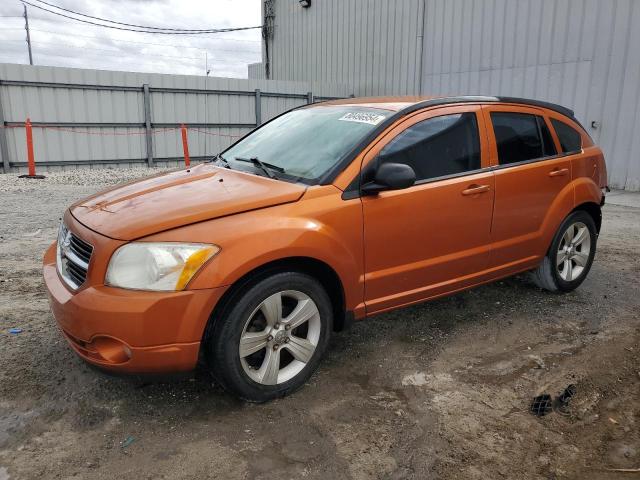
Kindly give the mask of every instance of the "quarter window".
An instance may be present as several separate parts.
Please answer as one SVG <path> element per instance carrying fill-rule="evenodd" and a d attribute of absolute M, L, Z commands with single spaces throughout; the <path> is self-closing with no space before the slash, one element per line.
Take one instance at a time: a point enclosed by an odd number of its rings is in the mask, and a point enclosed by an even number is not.
<path fill-rule="evenodd" d="M 582 148 L 581 134 L 572 127 L 561 121 L 555 119 L 551 119 L 552 124 L 558 136 L 563 152 L 568 153 L 580 152 Z"/>
<path fill-rule="evenodd" d="M 384 162 L 401 163 L 411 166 L 415 172 L 417 181 L 424 180 L 481 169 L 479 134 L 476 113 L 469 112 L 459 114 L 447 115 L 431 118 L 418 123 L 406 129 L 387 144 L 379 154 Z"/>
<path fill-rule="evenodd" d="M 534 115 L 511 112 L 492 112 L 491 117 L 497 144 L 499 163 L 503 165 L 536 159 L 554 155 L 557 153 L 544 118 Z"/>

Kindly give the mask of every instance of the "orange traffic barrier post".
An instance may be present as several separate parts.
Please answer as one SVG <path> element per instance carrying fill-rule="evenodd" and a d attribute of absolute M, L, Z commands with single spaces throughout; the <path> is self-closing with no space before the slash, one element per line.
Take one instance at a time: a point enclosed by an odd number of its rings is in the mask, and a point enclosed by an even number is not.
<path fill-rule="evenodd" d="M 28 171 L 28 175 L 20 175 L 19 178 L 42 179 L 46 177 L 42 175 L 36 175 L 34 153 L 33 145 L 32 126 L 29 118 L 27 118 L 25 123 L 26 145 L 27 149 Z"/>
<path fill-rule="evenodd" d="M 181 126 L 182 139 L 185 165 L 188 169 L 190 166 L 190 160 L 188 144 L 187 132 L 187 128 L 183 123 Z"/>

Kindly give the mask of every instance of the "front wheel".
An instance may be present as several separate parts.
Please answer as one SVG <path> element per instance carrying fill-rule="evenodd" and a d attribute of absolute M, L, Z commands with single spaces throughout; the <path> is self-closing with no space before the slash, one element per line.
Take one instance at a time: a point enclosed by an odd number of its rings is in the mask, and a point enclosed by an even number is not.
<path fill-rule="evenodd" d="M 534 282 L 540 287 L 550 291 L 556 291 L 569 292 L 578 287 L 585 279 L 592 265 L 596 249 L 597 229 L 594 220 L 586 211 L 576 211 L 569 215 L 560 226 L 545 257 L 539 267 L 532 273 Z"/>
<path fill-rule="evenodd" d="M 256 283 L 244 293 L 235 296 L 221 318 L 215 319 L 214 327 L 205 342 L 208 364 L 214 376 L 228 391 L 248 401 L 261 402 L 286 395 L 302 386 L 316 369 L 329 340 L 333 319 L 331 302 L 322 285 L 310 276 L 296 272 L 286 272 L 273 275 Z"/>

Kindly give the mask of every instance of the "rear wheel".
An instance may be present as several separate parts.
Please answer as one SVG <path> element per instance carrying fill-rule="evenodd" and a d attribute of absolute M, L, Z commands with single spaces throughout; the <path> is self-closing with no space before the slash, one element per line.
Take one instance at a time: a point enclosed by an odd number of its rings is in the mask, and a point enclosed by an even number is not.
<path fill-rule="evenodd" d="M 207 360 L 214 377 L 229 391 L 248 401 L 261 402 L 286 395 L 302 386 L 316 369 L 327 345 L 332 327 L 332 310 L 329 297 L 319 282 L 307 275 L 295 271 L 276 274 L 258 282 L 242 294 L 235 297 L 223 317 L 215 320 L 214 328 L 206 341 Z"/>
<path fill-rule="evenodd" d="M 559 291 L 566 292 L 574 290 L 584 281 L 591 267 L 596 250 L 597 230 L 594 220 L 586 211 L 576 211 L 569 215 L 560 226 L 554 238 L 547 254 L 540 265 L 533 273 L 533 280 L 540 287 L 550 291 Z"/>

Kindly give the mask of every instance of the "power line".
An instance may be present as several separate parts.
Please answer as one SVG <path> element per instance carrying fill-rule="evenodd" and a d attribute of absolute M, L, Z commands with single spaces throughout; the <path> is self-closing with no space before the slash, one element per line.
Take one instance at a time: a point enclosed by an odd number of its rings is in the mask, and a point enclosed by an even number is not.
<path fill-rule="evenodd" d="M 74 38 L 78 37 L 103 41 L 108 43 L 110 42 L 145 45 L 175 48 L 194 49 L 205 51 L 222 52 L 235 53 L 260 54 L 260 50 L 240 49 L 226 49 L 214 47 L 208 48 L 198 47 L 179 44 L 166 43 L 144 42 L 108 37 L 100 37 L 73 33 Z M 53 35 L 69 37 L 68 33 L 45 30 L 33 28 L 29 28 L 31 32 L 47 33 Z M 10 28 L 0 27 L 0 30 L 23 30 L 23 27 L 12 27 Z M 23 40 L 14 40 L 17 42 Z M 15 41 L 13 40 L 5 40 L 8 41 Z"/>
<path fill-rule="evenodd" d="M 109 23 L 126 26 L 150 30 L 172 31 L 201 33 L 204 32 L 210 32 L 212 29 L 187 29 L 177 28 L 159 27 L 155 27 L 133 24 L 126 23 L 81 13 L 52 4 L 42 0 L 34 0 L 36 1 L 54 8 L 80 16 Z"/>
<path fill-rule="evenodd" d="M 58 12 L 46 8 L 32 3 L 25 0 L 20 0 L 24 3 L 40 10 L 79 22 L 111 29 L 141 33 L 171 35 L 194 35 L 205 34 L 222 33 L 236 31 L 240 31 L 256 29 L 261 29 L 261 26 L 227 28 L 196 31 L 155 31 L 135 29 L 102 24 L 74 17 Z"/>
<path fill-rule="evenodd" d="M 200 47 L 191 47 L 186 45 L 182 45 L 167 43 L 159 43 L 135 41 L 131 40 L 115 38 L 106 36 L 101 37 L 85 35 L 74 33 L 73 37 L 81 37 L 109 41 L 113 41 L 130 43 L 148 45 L 167 46 L 189 48 L 202 48 Z M 219 38 L 220 41 L 229 42 L 252 43 L 261 43 L 261 40 L 254 40 L 234 38 Z M 35 31 L 45 33 L 68 36 L 69 32 L 59 32 L 34 28 L 30 28 L 31 31 Z M 23 27 L 0 27 L 0 30 L 23 30 Z M 30 20 L 43 20 L 38 18 L 34 18 Z M 74 22 L 68 22 L 64 21 L 61 22 L 70 24 Z M 23 18 L 20 15 L 18 18 Z"/>

